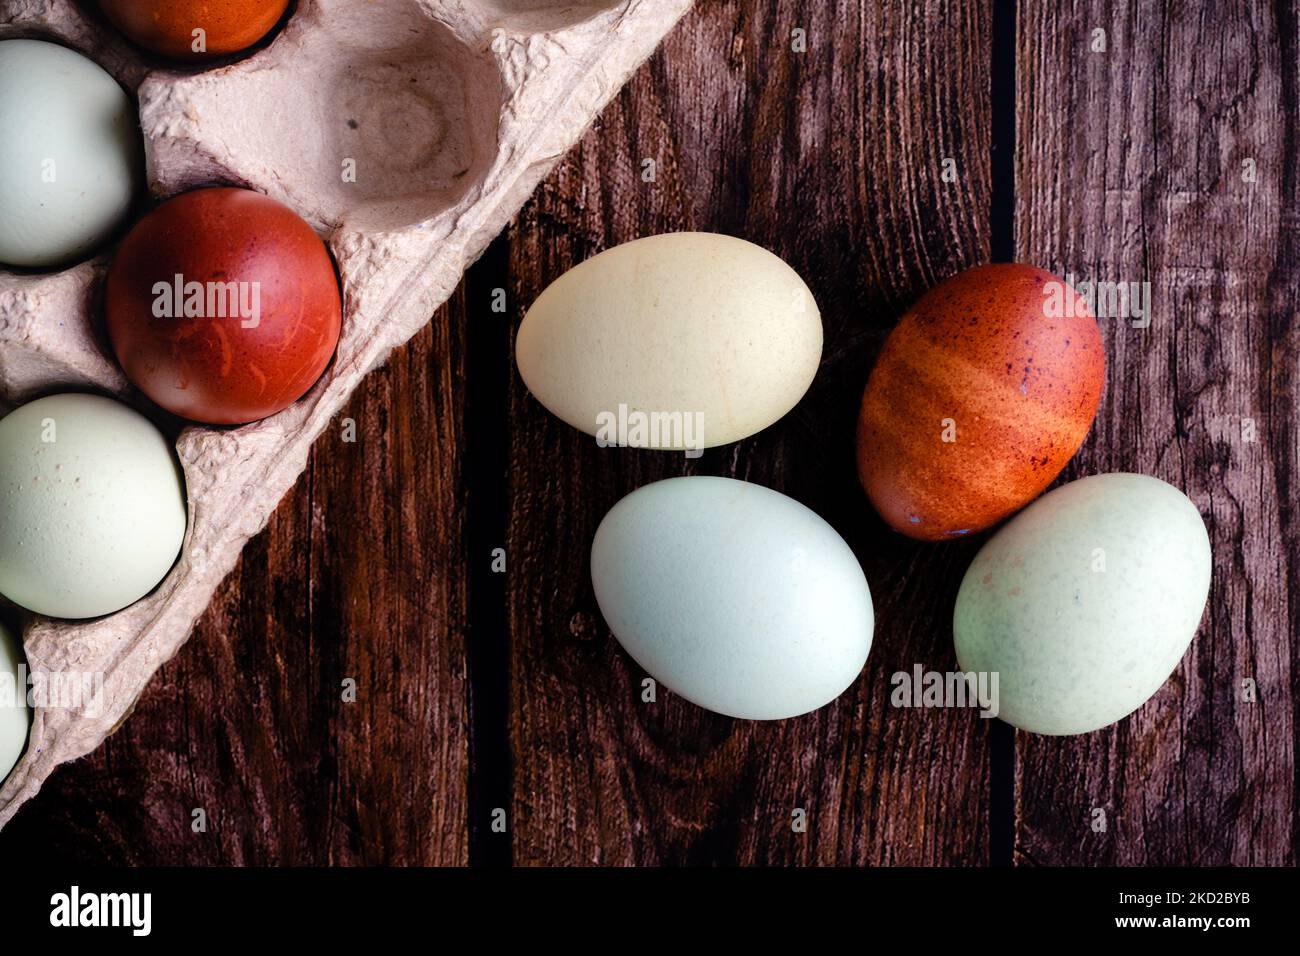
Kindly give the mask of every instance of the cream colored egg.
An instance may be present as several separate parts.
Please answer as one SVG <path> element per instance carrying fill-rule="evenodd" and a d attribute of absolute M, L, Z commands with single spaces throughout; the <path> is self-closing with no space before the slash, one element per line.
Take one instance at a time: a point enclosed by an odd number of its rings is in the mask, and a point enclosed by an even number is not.
<path fill-rule="evenodd" d="M 157 586 L 176 560 L 186 530 L 187 510 L 182 476 L 169 440 L 145 417 L 118 401 L 89 394 L 62 394 L 31 401 L 0 420 L 0 594 L 37 613 L 63 618 L 85 618 L 107 614 L 133 603 Z"/>
<path fill-rule="evenodd" d="M 27 704 L 27 689 L 20 673 L 22 654 L 18 639 L 0 623 L 0 784 L 6 778 L 21 756 L 25 748 L 30 722 L 30 713 Z"/>
<path fill-rule="evenodd" d="M 1137 474 L 1104 474 L 1074 481 L 1044 495 L 1004 526 L 982 547 L 962 581 L 953 615 L 957 657 L 962 670 L 998 674 L 997 708 L 999 717 L 1024 730 L 1053 735 L 1085 733 L 1112 724 L 1138 709 L 1160 689 L 1181 660 L 1196 632 L 1207 601 L 1211 572 L 1211 552 L 1206 528 L 1195 505 L 1177 489 L 1157 479 Z"/>
<path fill-rule="evenodd" d="M 611 248 L 566 272 L 541 294 L 523 319 L 515 346 L 520 375 L 533 395 L 556 416 L 605 443 L 667 449 L 696 449 L 729 443 L 754 434 L 784 416 L 806 392 L 819 366 L 822 343 L 821 317 L 810 290 L 796 272 L 775 255 L 752 243 L 726 235 L 686 232 L 648 237 Z"/>

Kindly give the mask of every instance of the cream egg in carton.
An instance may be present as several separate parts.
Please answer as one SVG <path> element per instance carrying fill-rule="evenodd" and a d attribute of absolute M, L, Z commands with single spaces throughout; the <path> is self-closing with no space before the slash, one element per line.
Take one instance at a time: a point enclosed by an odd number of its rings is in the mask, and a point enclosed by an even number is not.
<path fill-rule="evenodd" d="M 143 138 L 143 165 L 149 194 L 158 201 L 210 184 L 247 187 L 288 206 L 324 239 L 336 265 L 341 289 L 341 333 L 329 368 L 303 397 L 269 418 L 231 428 L 177 423 L 175 448 L 187 504 L 179 556 L 159 584 L 137 602 L 105 616 L 68 620 L 0 608 L 0 644 L 17 625 L 28 673 L 94 675 L 78 701 L 35 702 L 24 752 L 0 787 L 0 827 L 7 823 L 58 765 L 91 752 L 123 721 L 159 666 L 177 652 L 249 538 L 259 532 L 306 465 L 309 450 L 365 375 L 422 327 L 454 290 L 465 270 L 513 216 L 548 171 L 691 4 L 691 0 L 629 0 L 577 3 L 548 0 L 297 0 L 271 37 L 249 53 L 198 65 L 174 63 L 148 54 L 120 35 L 91 2 L 72 0 L 0 0 L 0 39 L 46 40 L 78 52 L 110 74 L 134 99 Z M 109 241 L 68 266 L 0 270 L 0 413 L 58 393 L 81 392 L 118 397 L 156 420 L 165 419 L 129 381 L 104 338 L 104 286 L 117 246 Z M 15 670 L 13 655 L 0 646 L 0 661 Z"/>

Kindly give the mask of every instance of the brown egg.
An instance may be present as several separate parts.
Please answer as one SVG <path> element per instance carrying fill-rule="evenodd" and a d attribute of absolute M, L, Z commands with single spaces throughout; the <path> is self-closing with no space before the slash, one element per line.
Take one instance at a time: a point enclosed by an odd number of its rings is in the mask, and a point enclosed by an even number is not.
<path fill-rule="evenodd" d="M 270 31 L 285 12 L 289 0 L 100 0 L 100 6 L 110 21 L 137 45 L 161 56 L 188 61 L 200 61 L 239 52 L 253 45 Z M 197 51 L 195 30 L 203 30 L 203 47 Z"/>
<path fill-rule="evenodd" d="M 251 190 L 221 187 L 195 190 L 170 199 L 141 219 L 125 237 L 109 268 L 105 292 L 106 327 L 111 346 L 128 379 L 160 406 L 183 418 L 211 424 L 241 424 L 274 415 L 302 397 L 320 377 L 333 356 L 341 330 L 341 303 L 337 276 L 327 248 L 310 226 L 285 205 Z"/>
<path fill-rule="evenodd" d="M 1080 446 L 1096 414 L 1104 380 L 1105 365 L 1100 333 L 1084 299 L 1062 280 L 1043 270 L 1024 264 L 994 264 L 963 271 L 928 292 L 904 316 L 887 340 L 865 388 L 858 427 L 858 463 L 861 482 L 879 513 L 893 529 L 921 540 L 941 540 L 985 529 L 1025 506 L 1049 485 Z"/>

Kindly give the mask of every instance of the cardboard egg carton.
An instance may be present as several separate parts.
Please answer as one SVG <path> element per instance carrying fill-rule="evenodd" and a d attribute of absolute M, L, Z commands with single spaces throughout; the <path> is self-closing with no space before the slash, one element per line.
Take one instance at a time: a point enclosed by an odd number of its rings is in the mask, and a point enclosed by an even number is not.
<path fill-rule="evenodd" d="M 186 426 L 175 443 L 188 488 L 189 527 L 178 563 L 152 594 L 117 614 L 83 623 L 30 618 L 22 638 L 29 671 L 103 676 L 99 694 L 73 707 L 35 708 L 27 750 L 0 790 L 0 827 L 5 824 L 59 764 L 90 753 L 121 723 L 158 667 L 176 653 L 249 538 L 259 531 L 306 465 L 308 451 L 365 375 L 423 326 L 457 286 L 464 271 L 516 212 L 542 178 L 685 11 L 693 0 L 298 0 L 292 16 L 271 43 L 249 56 L 207 69 L 166 67 L 133 48 L 87 5 L 69 0 L 0 0 L 0 36 L 55 39 L 89 56 L 137 95 L 150 191 L 156 198 L 215 183 L 249 186 L 289 205 L 325 237 L 338 265 L 343 291 L 343 331 L 335 359 L 320 382 L 302 399 L 273 418 L 234 429 Z M 99 303 L 111 251 L 56 273 L 0 272 L 0 404 L 7 408 L 46 393 L 85 388 L 139 400 L 105 346 Z M 354 163 L 355 182 L 343 176 L 345 161 Z"/>

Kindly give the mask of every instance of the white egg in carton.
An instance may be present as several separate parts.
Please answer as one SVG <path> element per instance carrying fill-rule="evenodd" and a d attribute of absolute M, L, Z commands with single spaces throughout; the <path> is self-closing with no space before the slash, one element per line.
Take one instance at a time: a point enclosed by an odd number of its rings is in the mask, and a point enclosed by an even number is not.
<path fill-rule="evenodd" d="M 686 10 L 693 0 L 620 0 L 578 4 L 548 0 L 301 0 L 277 37 L 252 56 L 212 68 L 157 68 L 106 23 L 72 0 L 5 0 L 0 5 L 0 38 L 53 39 L 90 57 L 137 96 L 150 192 L 159 199 L 212 183 L 245 185 L 286 203 L 325 237 L 338 266 L 343 292 L 343 330 L 333 364 L 305 397 L 272 418 L 233 429 L 186 426 L 175 444 L 188 492 L 188 529 L 177 565 L 150 595 L 120 612 L 84 623 L 31 617 L 21 640 L 30 672 L 103 674 L 102 695 L 77 707 L 35 708 L 26 751 L 0 788 L 0 827 L 5 824 L 59 764 L 90 753 L 121 723 L 158 667 L 176 653 L 249 538 L 259 532 L 306 465 L 309 450 L 364 376 L 422 327 L 458 284 L 464 271 L 523 204 L 536 185 Z M 0 401 L 5 409 L 69 387 L 131 397 L 132 388 L 103 342 L 98 303 L 112 248 L 87 261 L 50 273 L 0 271 Z M 339 174 L 344 159 L 356 161 L 355 182 Z M 391 132 L 360 136 L 349 119 L 362 128 Z"/>

